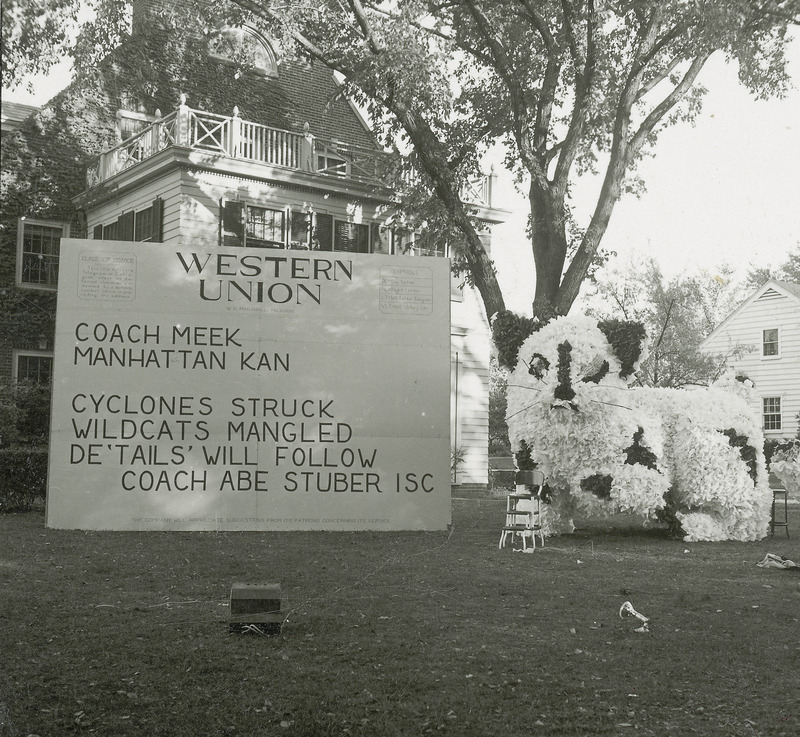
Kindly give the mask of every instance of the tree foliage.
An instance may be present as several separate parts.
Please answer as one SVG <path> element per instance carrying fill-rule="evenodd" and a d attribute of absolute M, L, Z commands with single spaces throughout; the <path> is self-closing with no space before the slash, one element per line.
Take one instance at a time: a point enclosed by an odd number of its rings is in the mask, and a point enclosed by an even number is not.
<path fill-rule="evenodd" d="M 703 92 L 696 80 L 707 59 L 717 51 L 738 64 L 741 81 L 759 97 L 783 93 L 787 83 L 784 54 L 787 30 L 800 16 L 799 0 L 727 0 L 723 4 L 698 0 L 447 0 L 394 0 L 301 0 L 289 3 L 266 0 L 229 0 L 215 4 L 194 0 L 185 4 L 193 23 L 174 22 L 174 28 L 204 29 L 222 24 L 249 24 L 279 42 L 285 53 L 294 53 L 335 70 L 344 80 L 345 90 L 366 108 L 386 142 L 405 151 L 426 199 L 425 225 L 451 240 L 456 265 L 479 291 L 489 317 L 504 310 L 504 299 L 489 255 L 481 241 L 476 213 L 460 197 L 464 184 L 477 172 L 482 154 L 498 139 L 506 145 L 506 162 L 527 192 L 530 209 L 528 233 L 536 269 L 533 309 L 535 315 L 567 314 L 596 259 L 616 202 L 623 193 L 641 191 L 635 165 L 653 147 L 663 127 L 696 117 Z M 13 49 L 3 73 L 13 76 L 36 67 L 39 46 L 66 48 L 64 36 L 43 30 L 73 18 L 77 0 L 40 0 L 4 6 L 3 44 Z M 92 58 L 114 38 L 122 15 L 118 0 L 95 0 L 97 15 L 72 47 L 77 59 Z M 570 192 L 579 176 L 595 172 L 601 181 L 593 213 L 577 213 Z"/>
<path fill-rule="evenodd" d="M 492 357 L 490 361 L 489 382 L 489 414 L 488 418 L 489 434 L 489 455 L 511 455 L 511 448 L 506 421 L 507 405 L 507 371 L 500 367 L 496 358 Z"/>
<path fill-rule="evenodd" d="M 794 250 L 789 252 L 786 261 L 774 268 L 751 265 L 747 274 L 746 287 L 751 290 L 759 289 L 767 280 L 772 279 L 800 284 L 800 242 L 795 246 Z"/>
<path fill-rule="evenodd" d="M 642 322 L 649 338 L 649 355 L 637 371 L 637 380 L 644 385 L 662 387 L 681 387 L 689 385 L 706 385 L 719 378 L 729 357 L 702 354 L 698 352 L 699 345 L 737 305 L 740 295 L 731 279 L 731 269 L 724 267 L 714 274 L 705 272 L 666 279 L 656 263 L 651 260 L 642 264 L 608 272 L 599 279 L 588 299 L 589 312 L 599 318 L 614 318 Z"/>

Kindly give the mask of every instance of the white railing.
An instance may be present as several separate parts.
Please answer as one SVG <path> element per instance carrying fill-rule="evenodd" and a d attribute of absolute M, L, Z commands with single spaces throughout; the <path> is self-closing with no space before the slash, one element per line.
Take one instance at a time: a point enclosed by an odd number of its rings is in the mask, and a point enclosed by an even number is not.
<path fill-rule="evenodd" d="M 463 201 L 471 204 L 488 207 L 492 207 L 492 188 L 495 177 L 493 171 L 490 175 L 471 180 L 463 187 L 460 196 Z"/>
<path fill-rule="evenodd" d="M 249 122 L 234 118 L 239 124 L 238 146 L 234 144 L 232 155 L 245 159 L 293 169 L 302 169 L 302 155 L 304 139 L 302 135 Z"/>
<path fill-rule="evenodd" d="M 398 168 L 395 156 L 377 150 L 313 136 L 306 130 L 303 134 L 274 128 L 240 119 L 237 108 L 230 117 L 193 109 L 182 103 L 176 112 L 159 119 L 116 147 L 101 154 L 87 169 L 87 187 L 92 188 L 115 175 L 141 163 L 161 151 L 174 146 L 184 147 L 226 157 L 337 178 L 390 187 L 395 183 Z M 469 184 L 462 193 L 464 200 L 474 204 L 491 206 L 491 177 L 484 177 Z"/>

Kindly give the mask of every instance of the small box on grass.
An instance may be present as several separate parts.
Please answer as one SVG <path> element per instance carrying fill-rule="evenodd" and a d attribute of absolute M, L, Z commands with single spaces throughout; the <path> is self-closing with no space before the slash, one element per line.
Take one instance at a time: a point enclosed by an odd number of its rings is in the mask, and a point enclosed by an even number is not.
<path fill-rule="evenodd" d="M 284 616 L 281 610 L 281 584 L 261 584 L 233 583 L 231 588 L 230 605 L 230 632 L 279 633 Z"/>

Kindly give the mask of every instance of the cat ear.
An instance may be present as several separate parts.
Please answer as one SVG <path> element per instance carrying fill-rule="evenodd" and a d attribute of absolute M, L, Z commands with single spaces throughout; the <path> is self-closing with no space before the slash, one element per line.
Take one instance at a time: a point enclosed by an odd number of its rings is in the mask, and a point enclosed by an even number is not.
<path fill-rule="evenodd" d="M 646 339 L 646 331 L 642 323 L 632 321 L 607 320 L 598 322 L 598 328 L 604 333 L 614 356 L 619 360 L 621 368 L 620 373 L 620 378 L 626 379 L 633 374 L 634 367 L 641 355 Z"/>

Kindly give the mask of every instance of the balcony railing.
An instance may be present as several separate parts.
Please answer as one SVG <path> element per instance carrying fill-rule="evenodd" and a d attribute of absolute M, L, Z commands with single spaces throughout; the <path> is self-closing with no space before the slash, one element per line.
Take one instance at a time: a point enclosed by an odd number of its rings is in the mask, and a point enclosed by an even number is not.
<path fill-rule="evenodd" d="M 181 103 L 177 111 L 159 119 L 116 147 L 101 154 L 87 169 L 87 187 L 91 188 L 141 163 L 159 152 L 174 146 L 180 146 L 229 158 L 293 170 L 318 174 L 329 178 L 389 187 L 397 182 L 398 161 L 395 156 L 381 151 L 314 136 L 307 131 L 300 133 L 270 127 L 240 119 L 237 108 L 230 117 L 193 109 Z M 462 192 L 463 201 L 491 208 L 491 185 L 493 176 L 483 177 L 467 185 Z"/>

